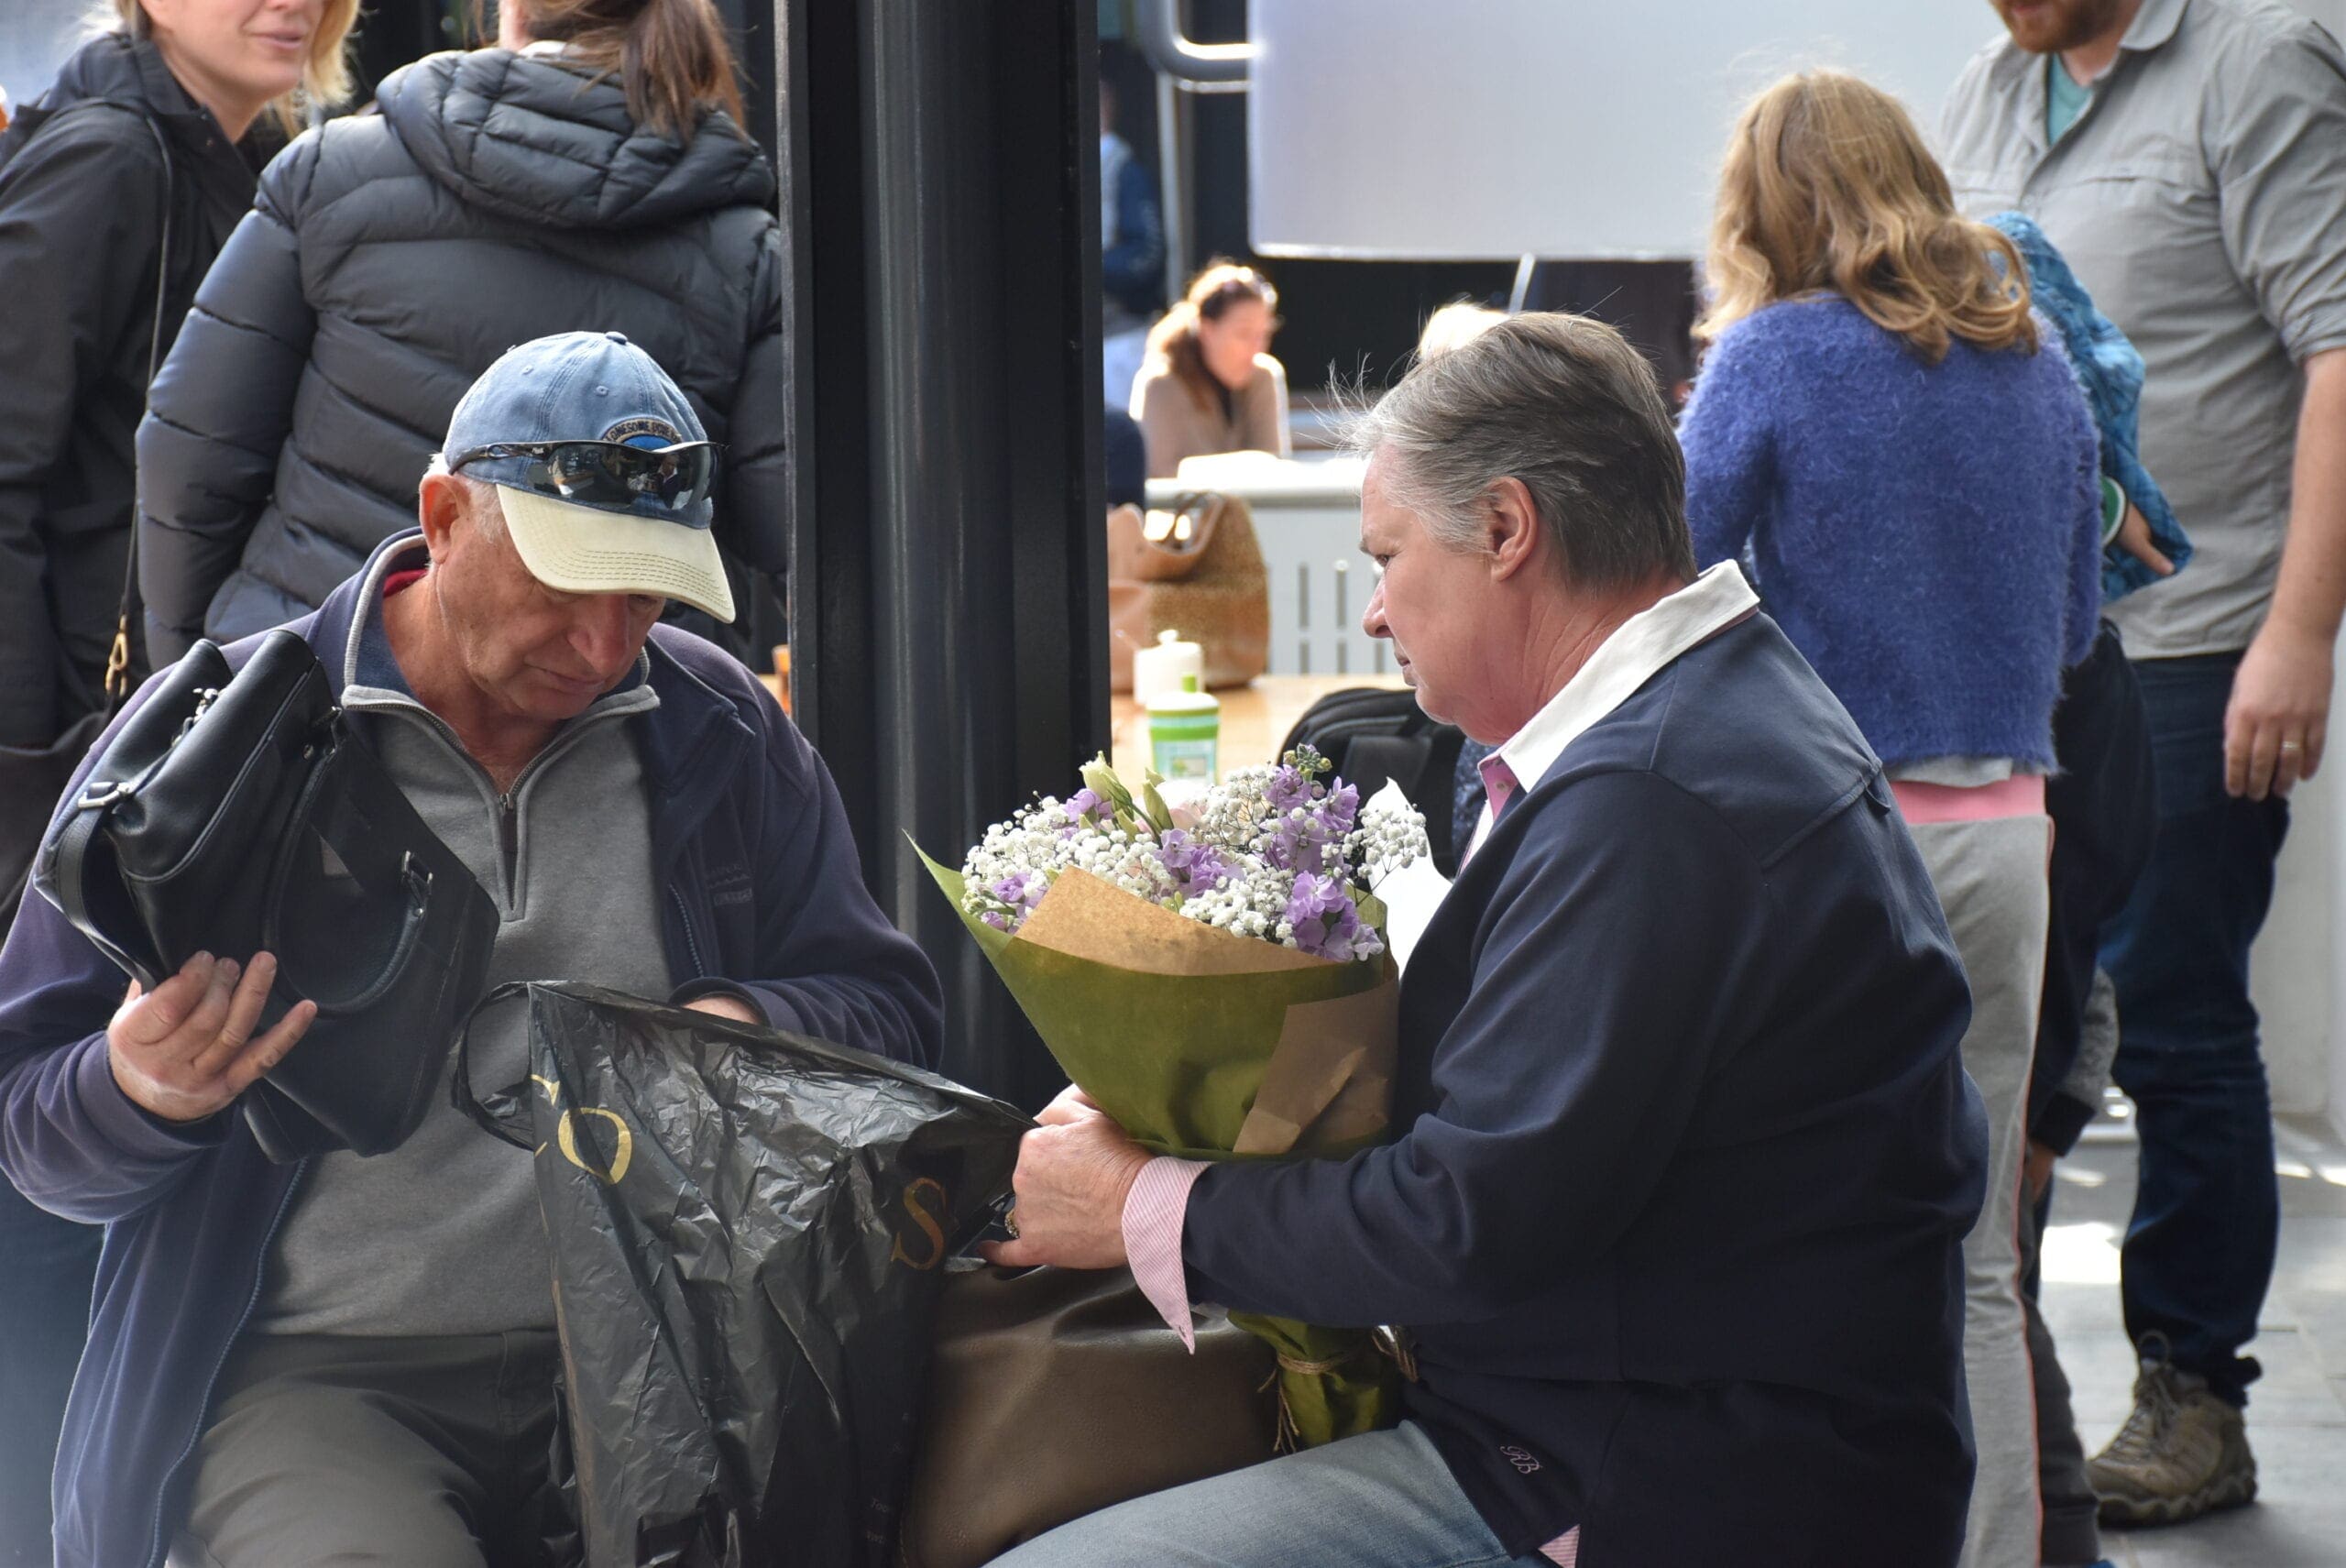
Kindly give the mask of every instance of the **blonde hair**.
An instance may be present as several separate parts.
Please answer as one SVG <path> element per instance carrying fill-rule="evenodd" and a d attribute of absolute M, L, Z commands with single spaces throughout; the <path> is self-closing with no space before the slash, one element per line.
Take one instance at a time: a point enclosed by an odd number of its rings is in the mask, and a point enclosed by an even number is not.
<path fill-rule="evenodd" d="M 1462 299 L 1442 306 L 1430 316 L 1422 328 L 1417 349 L 1419 362 L 1461 346 L 1507 318 L 1507 313 Z"/>
<path fill-rule="evenodd" d="M 1255 269 L 1226 260 L 1213 261 L 1194 278 L 1181 301 L 1175 303 L 1149 332 L 1146 346 L 1149 356 L 1163 357 L 1200 410 L 1211 410 L 1219 393 L 1198 345 L 1198 323 L 1202 320 L 1217 320 L 1234 304 L 1244 300 L 1258 301 L 1276 317 L 1278 295 L 1275 287 Z"/>
<path fill-rule="evenodd" d="M 359 0 L 324 0 L 318 30 L 312 36 L 301 82 L 292 92 L 270 102 L 268 112 L 288 137 L 298 135 L 304 127 L 309 110 L 334 106 L 351 95 L 352 82 L 345 46 L 359 10 Z M 140 0 L 100 0 L 95 25 L 118 31 L 137 40 L 149 37 L 149 23 Z"/>
<path fill-rule="evenodd" d="M 1874 323 L 1902 337 L 1925 362 L 1936 364 L 1957 337 L 1985 348 L 2037 348 L 2026 270 L 2012 242 L 1991 226 L 1964 219 L 1956 210 L 1948 181 L 1901 103 L 1887 93 L 1843 71 L 1816 71 L 1785 77 L 1760 93 L 1741 115 L 1726 153 L 1707 262 L 1714 298 L 1694 331 L 1705 341 L 1770 303 L 1826 291 L 1841 294 Z"/>

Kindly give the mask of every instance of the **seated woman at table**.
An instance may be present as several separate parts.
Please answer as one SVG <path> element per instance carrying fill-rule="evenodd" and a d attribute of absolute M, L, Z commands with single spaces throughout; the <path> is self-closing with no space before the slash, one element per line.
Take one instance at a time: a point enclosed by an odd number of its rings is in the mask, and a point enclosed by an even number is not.
<path fill-rule="evenodd" d="M 1283 366 L 1266 351 L 1277 328 L 1277 291 L 1259 271 L 1242 265 L 1218 261 L 1197 276 L 1182 300 L 1169 310 L 1150 333 L 1147 356 L 1134 384 L 1130 412 L 1144 433 L 1149 477 L 1170 477 L 1189 456 L 1255 450 L 1287 457 L 1290 453 L 1288 389 Z"/>

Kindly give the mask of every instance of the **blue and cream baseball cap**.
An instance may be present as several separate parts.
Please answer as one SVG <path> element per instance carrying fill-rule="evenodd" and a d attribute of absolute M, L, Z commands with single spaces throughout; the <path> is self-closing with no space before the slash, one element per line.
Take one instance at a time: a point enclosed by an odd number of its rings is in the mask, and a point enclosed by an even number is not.
<path fill-rule="evenodd" d="M 454 410 L 443 454 L 448 469 L 496 484 L 507 529 L 525 566 L 542 584 L 568 592 L 647 594 L 682 600 L 725 622 L 734 620 L 734 604 L 710 527 L 715 452 L 688 400 L 653 358 L 618 332 L 571 332 L 537 339 L 510 349 L 482 373 Z"/>

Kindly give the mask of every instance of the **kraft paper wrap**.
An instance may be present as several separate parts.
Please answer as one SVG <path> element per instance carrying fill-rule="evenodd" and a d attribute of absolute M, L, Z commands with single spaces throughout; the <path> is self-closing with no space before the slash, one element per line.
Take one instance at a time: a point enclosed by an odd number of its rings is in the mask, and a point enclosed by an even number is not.
<path fill-rule="evenodd" d="M 924 861 L 1063 1070 L 1131 1135 L 1152 1151 L 1209 1160 L 1345 1155 L 1386 1136 L 1398 1046 L 1398 975 L 1388 956 L 1344 964 L 1209 927 L 1075 870 L 1062 872 L 1014 937 L 962 912 L 963 877 L 923 854 Z M 1303 1447 L 1389 1425 L 1399 1409 L 1392 1366 L 1374 1351 L 1369 1334 L 1236 1313 L 1232 1321 L 1264 1337 L 1280 1353 L 1283 1416 Z"/>

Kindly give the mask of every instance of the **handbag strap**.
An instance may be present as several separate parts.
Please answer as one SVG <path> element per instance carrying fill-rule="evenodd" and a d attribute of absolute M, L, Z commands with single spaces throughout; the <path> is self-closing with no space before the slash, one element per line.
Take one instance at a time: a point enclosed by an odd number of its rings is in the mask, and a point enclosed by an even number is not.
<path fill-rule="evenodd" d="M 54 839 L 56 872 L 49 886 L 63 916 L 112 962 L 138 980 L 144 989 L 152 990 L 162 980 L 151 964 L 137 959 L 100 932 L 98 922 L 92 917 L 84 894 L 85 886 L 84 867 L 105 818 L 102 810 L 76 808 L 66 817 Z"/>
<path fill-rule="evenodd" d="M 530 1137 L 515 1133 L 501 1116 L 478 1100 L 472 1087 L 469 1060 L 471 1034 L 483 1010 L 528 990 L 532 981 L 515 980 L 492 988 L 472 1007 L 460 1029 L 453 1060 L 451 1096 L 454 1105 L 486 1132 L 519 1148 L 532 1150 L 536 1146 Z"/>
<path fill-rule="evenodd" d="M 104 673 L 103 696 L 108 710 L 118 707 L 130 693 L 131 623 L 142 609 L 138 589 L 138 536 L 143 507 L 135 503 L 130 527 L 125 576 L 118 605 L 117 622 Z M 167 303 L 176 194 L 175 167 L 166 137 L 155 118 L 142 115 L 162 160 L 164 185 L 161 230 L 146 383 L 142 390 L 142 413 L 151 411 L 152 386 L 159 367 L 161 337 Z"/>

